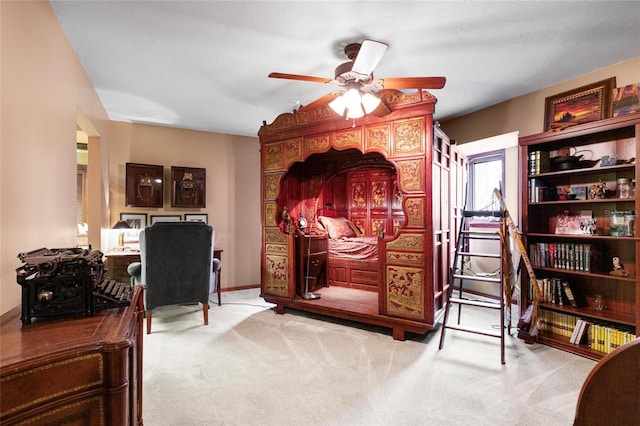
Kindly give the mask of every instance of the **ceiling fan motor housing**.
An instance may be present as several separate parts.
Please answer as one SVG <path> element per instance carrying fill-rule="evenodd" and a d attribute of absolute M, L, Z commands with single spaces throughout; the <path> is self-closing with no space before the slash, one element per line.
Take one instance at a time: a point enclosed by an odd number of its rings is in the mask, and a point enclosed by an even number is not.
<path fill-rule="evenodd" d="M 339 85 L 344 85 L 348 82 L 353 81 L 360 82 L 364 84 L 370 83 L 373 79 L 373 73 L 369 75 L 365 75 L 352 71 L 354 61 L 349 61 L 339 65 L 335 70 L 335 79 Z"/>

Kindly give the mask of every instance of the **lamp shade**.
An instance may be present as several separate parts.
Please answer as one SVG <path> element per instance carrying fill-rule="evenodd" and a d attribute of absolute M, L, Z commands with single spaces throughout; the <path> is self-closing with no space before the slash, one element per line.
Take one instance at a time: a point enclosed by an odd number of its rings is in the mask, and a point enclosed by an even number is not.
<path fill-rule="evenodd" d="M 363 117 L 363 116 L 372 112 L 380 105 L 380 99 L 368 92 L 362 93 L 359 89 L 353 88 L 349 88 L 346 92 L 329 103 L 330 108 L 335 111 L 338 115 L 342 116 L 348 119 L 355 119 Z"/>
<path fill-rule="evenodd" d="M 116 222 L 112 228 L 113 229 L 129 229 L 131 228 L 127 222 L 123 220 L 119 220 L 121 221 Z"/>

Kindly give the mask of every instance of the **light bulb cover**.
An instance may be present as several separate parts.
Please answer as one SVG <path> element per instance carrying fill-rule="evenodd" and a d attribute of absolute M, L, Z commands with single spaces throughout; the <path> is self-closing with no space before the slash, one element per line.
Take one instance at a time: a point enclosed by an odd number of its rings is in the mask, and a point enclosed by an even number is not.
<path fill-rule="evenodd" d="M 380 104 L 380 99 L 371 93 L 367 92 L 362 93 L 359 89 L 351 87 L 344 93 L 336 98 L 328 104 L 331 109 L 339 115 L 348 119 L 357 119 L 376 110 L 376 109 Z"/>
<path fill-rule="evenodd" d="M 347 108 L 347 112 L 346 117 L 349 119 L 357 119 L 362 117 L 366 114 L 365 113 L 362 107 L 362 104 L 357 104 L 353 109 Z"/>
<path fill-rule="evenodd" d="M 332 101 L 328 104 L 330 108 L 340 116 L 344 116 L 344 114 L 346 107 L 344 99 L 342 95 L 337 97 Z"/>
<path fill-rule="evenodd" d="M 381 100 L 379 98 L 366 91 L 362 97 L 362 105 L 366 114 L 369 114 L 376 110 L 380 104 Z"/>

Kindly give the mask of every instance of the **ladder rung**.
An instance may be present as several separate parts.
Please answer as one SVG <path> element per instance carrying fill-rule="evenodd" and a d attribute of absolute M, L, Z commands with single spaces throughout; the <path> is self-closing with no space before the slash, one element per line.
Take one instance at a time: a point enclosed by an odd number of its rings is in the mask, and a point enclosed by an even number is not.
<path fill-rule="evenodd" d="M 483 257 L 490 258 L 499 258 L 502 256 L 499 254 L 479 253 L 463 252 L 458 252 L 458 255 L 461 256 Z"/>
<path fill-rule="evenodd" d="M 499 232 L 497 231 L 477 230 L 462 230 L 461 233 L 463 235 L 480 235 L 478 236 L 487 235 L 492 235 L 499 236 Z"/>
<path fill-rule="evenodd" d="M 491 337 L 502 338 L 502 335 L 499 333 L 492 333 L 482 329 L 472 327 L 468 327 L 456 325 L 446 325 L 445 328 L 452 329 L 460 331 L 469 332 L 476 334 L 484 335 L 487 336 Z"/>
<path fill-rule="evenodd" d="M 466 211 L 466 210 L 462 212 L 463 217 L 502 217 L 504 213 L 503 212 L 503 211 Z"/>
<path fill-rule="evenodd" d="M 501 306 L 499 303 L 479 301 L 467 299 L 454 298 L 450 298 L 448 302 L 477 307 L 495 309 L 500 310 Z"/>
<path fill-rule="evenodd" d="M 453 277 L 454 278 L 470 280 L 488 282 L 500 283 L 501 279 L 500 278 L 496 278 L 483 276 L 474 275 L 454 274 Z"/>

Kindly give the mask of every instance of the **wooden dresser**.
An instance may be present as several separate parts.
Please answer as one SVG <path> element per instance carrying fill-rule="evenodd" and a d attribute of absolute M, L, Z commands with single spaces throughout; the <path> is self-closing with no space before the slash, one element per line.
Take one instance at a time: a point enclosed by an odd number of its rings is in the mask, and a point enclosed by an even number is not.
<path fill-rule="evenodd" d="M 143 302 L 143 287 L 137 285 L 129 307 L 99 311 L 92 317 L 73 317 L 62 319 L 38 319 L 29 325 L 22 325 L 19 306 L 4 314 L 0 319 L 0 425 L 24 424 L 142 425 L 142 329 L 144 309 Z"/>

